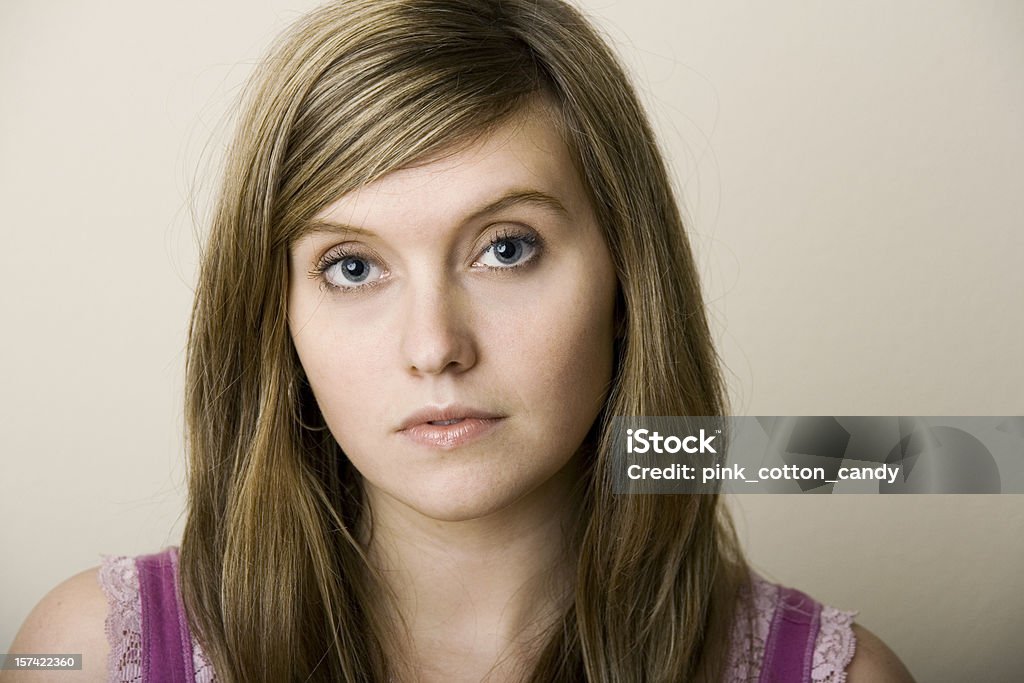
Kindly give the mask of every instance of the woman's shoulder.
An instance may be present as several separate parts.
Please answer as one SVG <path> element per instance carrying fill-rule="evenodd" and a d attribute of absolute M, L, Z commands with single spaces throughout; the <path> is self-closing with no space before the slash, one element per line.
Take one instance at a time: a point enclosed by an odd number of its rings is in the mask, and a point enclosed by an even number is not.
<path fill-rule="evenodd" d="M 108 604 L 99 580 L 101 565 L 74 575 L 50 590 L 30 612 L 10 647 L 10 652 L 35 653 L 73 653 L 82 655 L 82 670 L 49 671 L 47 681 L 107 681 L 106 665 L 109 649 L 105 628 Z M 17 683 L 23 674 L 26 680 L 37 680 L 31 676 L 38 672 L 19 672 L 7 670 L 3 672 L 2 683 Z"/>
<path fill-rule="evenodd" d="M 896 654 L 876 635 L 859 624 L 854 623 L 853 628 L 857 641 L 857 650 L 847 670 L 847 683 L 914 683 L 912 675 Z"/>
<path fill-rule="evenodd" d="M 65 581 L 48 593 L 30 614 L 11 647 L 11 652 L 50 652 L 82 653 L 83 670 L 63 672 L 73 681 L 115 681 L 119 683 L 136 683 L 147 679 L 147 668 L 160 672 L 163 680 L 181 680 L 207 683 L 216 680 L 211 664 L 189 631 L 178 587 L 178 548 L 170 547 L 158 553 L 136 556 L 104 555 L 100 564 Z M 20 678 L 9 670 L 0 679 L 0 683 L 16 683 Z M 63 680 L 55 676 L 47 680 Z"/>
<path fill-rule="evenodd" d="M 741 595 L 733 635 L 727 680 L 744 681 L 762 679 L 762 670 L 768 670 L 770 680 L 801 680 L 813 683 L 860 683 L 864 681 L 887 681 L 905 683 L 913 680 L 898 658 L 879 638 L 855 622 L 857 611 L 842 609 L 819 602 L 801 591 L 770 581 L 753 571 L 749 583 Z"/>

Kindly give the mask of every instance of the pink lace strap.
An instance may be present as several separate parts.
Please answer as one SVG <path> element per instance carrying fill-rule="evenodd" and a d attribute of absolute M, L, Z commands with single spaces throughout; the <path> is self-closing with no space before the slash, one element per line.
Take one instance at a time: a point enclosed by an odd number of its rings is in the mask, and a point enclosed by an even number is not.
<path fill-rule="evenodd" d="M 105 629 L 110 648 L 107 667 L 109 680 L 115 683 L 142 683 L 141 651 L 142 629 L 141 606 L 137 570 L 134 558 L 121 556 L 102 556 L 99 574 L 99 582 L 107 598 L 108 606 Z"/>
<path fill-rule="evenodd" d="M 847 668 L 854 654 L 856 642 L 852 627 L 856 612 L 841 610 L 818 603 L 801 592 L 772 583 L 754 573 L 750 592 L 738 607 L 725 681 L 755 683 L 774 681 L 817 683 L 845 683 Z"/>
<path fill-rule="evenodd" d="M 213 683 L 217 680 L 212 667 L 198 643 L 190 633 L 177 584 L 178 549 L 172 547 L 160 553 L 136 558 L 119 556 L 103 556 L 99 573 L 99 581 L 109 602 L 105 627 L 110 649 L 108 664 L 108 678 L 115 683 L 149 683 L 155 681 Z"/>

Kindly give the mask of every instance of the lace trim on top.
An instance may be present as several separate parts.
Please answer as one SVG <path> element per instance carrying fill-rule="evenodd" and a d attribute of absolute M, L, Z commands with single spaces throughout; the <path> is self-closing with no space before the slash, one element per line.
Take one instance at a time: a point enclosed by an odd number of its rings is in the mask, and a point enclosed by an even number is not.
<path fill-rule="evenodd" d="M 745 596 L 738 607 L 725 680 L 732 682 L 758 683 L 772 621 L 779 600 L 780 586 L 767 581 L 756 574 L 752 574 L 752 594 Z M 846 683 L 846 669 L 854 655 L 856 639 L 851 626 L 858 612 L 841 610 L 823 604 L 820 619 L 820 627 L 813 653 L 811 677 L 812 683 Z"/>
<path fill-rule="evenodd" d="M 107 597 L 109 607 L 105 628 L 110 650 L 108 661 L 108 674 L 114 683 L 142 683 L 141 664 L 142 621 L 138 574 L 134 558 L 119 556 L 102 556 L 99 581 Z M 741 600 L 733 633 L 733 642 L 729 652 L 726 681 L 757 683 L 773 616 L 778 603 L 780 587 L 755 574 L 752 578 L 752 593 Z M 846 683 L 846 670 L 855 652 L 856 639 L 851 627 L 857 611 L 847 611 L 824 605 L 820 617 L 820 628 L 813 652 L 811 683 Z M 212 666 L 196 639 L 192 636 L 193 665 L 196 683 L 216 683 L 217 679 Z M 750 610 L 745 615 L 744 606 Z"/>
<path fill-rule="evenodd" d="M 101 556 L 102 560 L 99 572 L 99 582 L 108 600 L 108 612 L 105 623 L 105 630 L 110 649 L 107 667 L 108 679 L 114 683 L 142 683 L 142 613 L 138 574 L 134 558 L 121 556 Z M 217 679 L 212 666 L 196 639 L 191 636 L 192 654 L 195 683 L 216 683 Z"/>
<path fill-rule="evenodd" d="M 207 657 L 195 637 L 193 635 L 192 640 L 193 662 L 193 667 L 195 674 L 195 683 L 217 683 L 217 679 L 212 664 Z"/>
<path fill-rule="evenodd" d="M 105 630 L 110 649 L 107 666 L 109 679 L 118 683 L 140 683 L 142 679 L 141 666 L 141 604 L 137 569 L 133 558 L 103 556 L 98 578 L 108 601 L 108 611 L 105 623 Z"/>
<path fill-rule="evenodd" d="M 812 664 L 812 682 L 817 683 L 845 683 L 847 677 L 846 670 L 855 653 L 856 637 L 852 630 L 852 626 L 857 611 L 844 611 L 824 604 L 821 615 L 821 628 L 816 642 Z"/>

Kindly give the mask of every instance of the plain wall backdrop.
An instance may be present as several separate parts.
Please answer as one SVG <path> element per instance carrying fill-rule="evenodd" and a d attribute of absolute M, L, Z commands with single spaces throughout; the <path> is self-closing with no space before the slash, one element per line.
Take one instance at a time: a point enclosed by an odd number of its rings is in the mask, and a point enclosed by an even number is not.
<path fill-rule="evenodd" d="M 813 2 L 589 0 L 582 7 L 599 22 L 636 77 L 680 188 L 721 353 L 727 366 L 736 415 L 1024 415 L 1024 267 L 1024 5 L 1016 0 Z M 99 562 L 99 554 L 143 554 L 179 542 L 183 519 L 182 393 L 185 340 L 198 254 L 193 209 L 202 223 L 239 88 L 275 34 L 316 2 L 278 0 L 157 3 L 3 0 L 0 4 L 0 291 L 4 323 L 0 347 L 0 651 L 6 648 L 29 610 L 56 582 Z M 1024 496 L 814 496 L 751 496 L 730 500 L 753 564 L 766 575 L 838 607 L 861 610 L 858 620 L 888 642 L 920 681 L 1017 681 L 1024 666 Z"/>

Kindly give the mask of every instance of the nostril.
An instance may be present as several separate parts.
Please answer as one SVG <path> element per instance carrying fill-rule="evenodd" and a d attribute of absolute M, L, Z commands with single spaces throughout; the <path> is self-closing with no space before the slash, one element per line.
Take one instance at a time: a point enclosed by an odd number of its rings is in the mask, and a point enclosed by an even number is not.
<path fill-rule="evenodd" d="M 422 297 L 406 310 L 406 317 L 403 323 L 402 350 L 406 365 L 412 373 L 422 375 L 434 375 L 446 372 L 458 372 L 469 368 L 477 361 L 472 331 L 447 288 L 437 287 L 430 290 L 429 301 Z"/>

